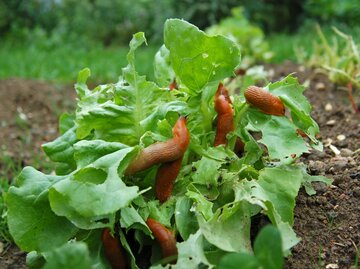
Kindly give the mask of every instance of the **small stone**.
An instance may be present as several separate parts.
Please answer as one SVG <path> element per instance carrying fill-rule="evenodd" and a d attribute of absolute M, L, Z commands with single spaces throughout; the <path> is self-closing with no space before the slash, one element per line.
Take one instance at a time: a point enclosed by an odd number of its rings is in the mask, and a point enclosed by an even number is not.
<path fill-rule="evenodd" d="M 349 145 L 348 140 L 343 140 L 339 141 L 339 139 L 336 144 L 336 146 L 340 147 L 341 148 L 347 148 Z"/>
<path fill-rule="evenodd" d="M 321 205 L 325 205 L 327 202 L 327 201 L 326 197 L 322 196 L 319 197 L 318 196 L 316 200 L 317 204 Z"/>
<path fill-rule="evenodd" d="M 346 198 L 346 194 L 344 193 L 342 193 L 339 197 L 339 199 L 344 200 Z"/>
<path fill-rule="evenodd" d="M 315 204 L 315 199 L 312 197 L 308 197 L 307 200 L 307 205 L 311 205 Z"/>
<path fill-rule="evenodd" d="M 332 111 L 333 109 L 332 105 L 329 103 L 328 102 L 325 106 L 325 110 L 328 111 Z"/>
<path fill-rule="evenodd" d="M 327 264 L 325 268 L 328 269 L 338 269 L 339 267 L 339 265 L 337 264 Z"/>
<path fill-rule="evenodd" d="M 344 157 L 349 157 L 353 155 L 353 151 L 347 148 L 342 148 L 340 151 L 340 155 Z"/>
<path fill-rule="evenodd" d="M 274 77 L 275 73 L 275 70 L 273 69 L 269 69 L 268 72 L 268 76 L 270 77 Z"/>
<path fill-rule="evenodd" d="M 345 169 L 348 164 L 348 159 L 347 157 L 337 156 L 330 159 L 331 166 L 332 165 L 335 169 L 340 170 Z"/>
<path fill-rule="evenodd" d="M 347 188 L 347 184 L 344 183 L 344 179 L 343 182 L 339 184 L 338 185 L 340 189 L 345 190 Z M 348 198 L 345 193 L 346 200 Z"/>
<path fill-rule="evenodd" d="M 360 196 L 360 188 L 358 187 L 359 188 L 355 188 L 353 191 L 353 195 L 354 197 L 359 198 Z"/>
<path fill-rule="evenodd" d="M 310 160 L 309 163 L 308 167 L 310 172 L 312 175 L 316 175 L 320 173 L 318 172 L 325 171 L 326 165 L 324 162 L 318 161 L 314 161 Z"/>
<path fill-rule="evenodd" d="M 344 141 L 346 138 L 346 136 L 342 134 L 341 134 L 337 136 L 337 140 L 340 141 Z"/>
<path fill-rule="evenodd" d="M 333 145 L 329 145 L 329 147 L 333 152 L 335 155 L 340 155 L 340 152 L 337 147 Z"/>
<path fill-rule="evenodd" d="M 300 72 L 304 72 L 306 70 L 305 66 L 301 65 L 298 67 L 298 69 Z"/>
<path fill-rule="evenodd" d="M 318 90 L 322 91 L 326 89 L 325 84 L 322 82 L 318 82 L 317 84 L 316 82 L 315 89 Z"/>
<path fill-rule="evenodd" d="M 334 120 L 330 120 L 326 122 L 326 125 L 331 126 L 335 125 L 336 121 Z"/>
<path fill-rule="evenodd" d="M 316 193 L 321 194 L 325 193 L 328 189 L 328 186 L 323 182 L 314 182 L 313 184 L 314 190 L 315 188 Z"/>
<path fill-rule="evenodd" d="M 344 182 L 345 179 L 346 178 L 341 175 L 337 175 L 333 177 L 333 181 L 334 179 L 333 184 L 334 184 L 338 186 L 340 184 Z"/>
<path fill-rule="evenodd" d="M 325 138 L 324 145 L 326 147 L 327 147 L 331 145 L 333 141 L 332 140 L 331 138 L 327 138 L 326 140 Z"/>
<path fill-rule="evenodd" d="M 329 173 L 335 175 L 336 173 L 336 171 L 334 167 L 330 166 L 330 168 L 328 165 L 327 171 L 326 169 L 327 173 Z M 334 180 L 334 185 L 335 183 L 335 178 Z"/>
<path fill-rule="evenodd" d="M 323 221 L 327 219 L 326 218 L 324 215 L 319 214 L 317 217 L 317 218 L 319 221 Z"/>

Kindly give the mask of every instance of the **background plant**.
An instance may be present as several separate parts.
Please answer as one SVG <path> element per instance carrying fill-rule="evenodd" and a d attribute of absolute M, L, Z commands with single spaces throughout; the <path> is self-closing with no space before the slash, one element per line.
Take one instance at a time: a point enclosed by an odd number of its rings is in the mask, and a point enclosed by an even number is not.
<path fill-rule="evenodd" d="M 272 54 L 269 50 L 269 46 L 264 38 L 264 34 L 261 29 L 261 28 L 257 26 L 250 23 L 244 15 L 244 10 L 241 6 L 236 8 L 232 9 L 232 16 L 224 19 L 219 22 L 219 24 L 215 24 L 205 30 L 210 34 L 221 34 L 236 42 L 239 45 L 242 52 L 242 59 L 241 68 L 247 68 L 257 62 L 267 62 L 272 58 Z"/>
<path fill-rule="evenodd" d="M 317 68 L 326 73 L 331 81 L 341 86 L 346 86 L 348 90 L 350 100 L 355 111 L 359 111 L 353 99 L 352 92 L 353 88 L 360 89 L 360 51 L 358 46 L 353 39 L 353 37 L 342 32 L 334 27 L 332 31 L 336 34 L 332 36 L 332 42 L 330 43 L 323 33 L 319 25 L 317 25 L 316 28 L 320 41 L 319 43 L 313 41 L 313 50 L 311 54 L 307 54 L 300 48 L 297 49 L 297 53 L 299 61 L 303 62 L 308 66 Z"/>

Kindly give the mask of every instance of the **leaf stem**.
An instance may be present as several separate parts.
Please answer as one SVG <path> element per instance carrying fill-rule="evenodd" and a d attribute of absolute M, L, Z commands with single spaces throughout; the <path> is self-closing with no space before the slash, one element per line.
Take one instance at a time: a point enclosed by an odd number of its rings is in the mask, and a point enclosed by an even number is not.
<path fill-rule="evenodd" d="M 249 103 L 248 105 L 245 101 L 240 107 L 238 113 L 236 113 L 234 121 L 234 130 L 238 129 L 237 128 L 237 126 L 240 121 L 242 117 L 249 107 Z M 228 143 L 228 147 L 233 150 L 234 150 L 236 142 L 236 140 L 237 136 L 235 135 L 233 136 L 232 136 Z"/>

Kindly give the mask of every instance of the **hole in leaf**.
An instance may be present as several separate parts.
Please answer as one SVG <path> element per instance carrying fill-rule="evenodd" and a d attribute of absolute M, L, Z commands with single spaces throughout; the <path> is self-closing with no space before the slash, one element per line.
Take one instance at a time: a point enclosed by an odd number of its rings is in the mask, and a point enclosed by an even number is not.
<path fill-rule="evenodd" d="M 104 183 L 107 177 L 107 173 L 100 169 L 90 167 L 88 168 L 84 168 L 79 171 L 74 175 L 74 179 L 81 182 L 86 182 L 96 184 L 100 184 Z"/>
<path fill-rule="evenodd" d="M 109 219 L 107 218 L 103 218 L 101 219 L 95 220 L 96 223 L 100 223 L 107 224 L 109 223 Z"/>

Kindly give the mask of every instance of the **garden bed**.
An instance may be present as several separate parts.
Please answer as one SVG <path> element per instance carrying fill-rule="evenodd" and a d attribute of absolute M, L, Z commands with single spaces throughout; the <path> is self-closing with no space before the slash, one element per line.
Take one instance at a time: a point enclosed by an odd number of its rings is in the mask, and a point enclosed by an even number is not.
<path fill-rule="evenodd" d="M 324 152 L 313 152 L 304 158 L 304 162 L 308 164 L 310 173 L 316 175 L 324 175 L 335 180 L 329 187 L 321 183 L 316 183 L 315 187 L 317 194 L 313 196 L 309 196 L 302 190 L 298 196 L 295 211 L 295 232 L 303 239 L 292 251 L 293 255 L 287 260 L 286 268 L 350 268 L 355 265 L 356 247 L 360 245 L 360 166 L 360 116 L 353 113 L 346 92 L 335 88 L 324 75 L 315 73 L 293 64 L 288 63 L 281 66 L 267 66 L 274 71 L 272 80 L 276 80 L 294 71 L 301 82 L 309 83 L 310 89 L 304 93 L 313 105 L 313 116 L 320 126 L 322 140 L 325 146 Z M 71 87 L 57 87 L 41 82 L 17 79 L 0 81 L 0 98 L 2 102 L 0 109 L 0 146 L 2 154 L 21 166 L 32 165 L 39 169 L 49 169 L 49 167 L 38 167 L 34 160 L 45 158 L 40 149 L 40 145 L 57 137 L 57 116 L 64 110 L 74 105 L 74 92 Z M 5 245 L 0 257 L 0 268 L 26 268 L 24 261 L 25 257 L 16 247 Z M 333 150 L 329 147 L 330 141 L 341 153 L 336 156 Z M 4 169 L 7 165 L 2 161 L 0 169 Z M 8 176 L 13 176 L 10 169 Z"/>

